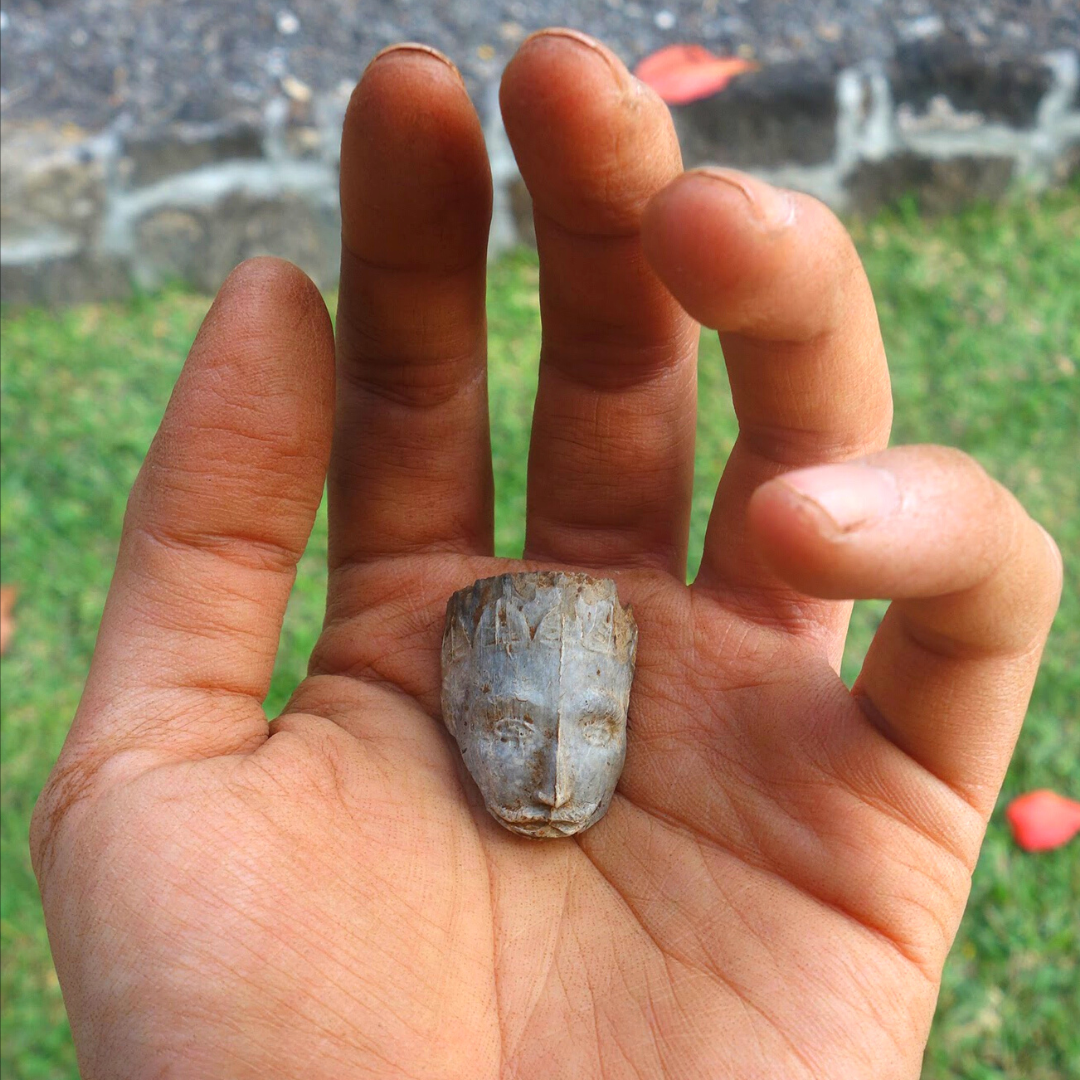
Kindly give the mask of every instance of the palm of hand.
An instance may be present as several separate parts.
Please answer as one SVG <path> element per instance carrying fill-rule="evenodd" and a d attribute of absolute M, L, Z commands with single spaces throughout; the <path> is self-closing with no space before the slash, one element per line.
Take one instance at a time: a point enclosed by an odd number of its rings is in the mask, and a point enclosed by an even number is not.
<path fill-rule="evenodd" d="M 565 1076 L 586 1076 L 623 1060 L 670 1075 L 828 1077 L 912 1075 L 935 998 L 935 978 L 964 902 L 969 859 L 981 832 L 975 823 L 957 853 L 932 834 L 935 815 L 951 809 L 940 792 L 921 791 L 930 804 L 909 820 L 895 808 L 917 785 L 898 754 L 861 771 L 855 759 L 882 755 L 884 739 L 869 727 L 819 650 L 791 635 L 754 627 L 659 574 L 623 574 L 619 587 L 634 596 L 642 636 L 628 762 L 615 802 L 602 825 L 570 841 L 526 841 L 508 834 L 487 816 L 437 716 L 438 656 L 409 645 L 417 637 L 436 642 L 446 595 L 461 582 L 517 566 L 489 560 L 416 559 L 377 591 L 403 601 L 330 630 L 316 653 L 328 668 L 365 673 L 316 675 L 300 688 L 290 708 L 254 753 L 171 765 L 147 773 L 95 810 L 109 843 L 89 861 L 99 871 L 88 888 L 114 891 L 122 913 L 102 943 L 100 979 L 125 989 L 117 1009 L 144 1003 L 139 1027 L 103 1053 L 127 1060 L 134 1042 L 153 1060 L 188 1059 L 197 1075 L 220 1075 L 242 1060 L 251 1075 L 391 1075 L 495 1077 L 543 1075 L 555 1060 Z M 256 1016 L 256 1024 L 238 1033 L 236 1015 Z"/>
<path fill-rule="evenodd" d="M 899 1080 L 916 1075 L 945 956 L 964 904 L 969 874 L 1021 720 L 1060 587 L 1060 559 L 1016 502 L 964 456 L 933 447 L 886 449 L 892 399 L 872 298 L 848 237 L 821 205 L 727 172 L 682 175 L 668 113 L 595 43 L 558 31 L 528 41 L 503 78 L 504 118 L 535 201 L 545 338 L 531 444 L 526 554 L 531 564 L 613 575 L 641 628 L 626 769 L 608 816 L 572 840 L 533 841 L 509 834 L 488 817 L 439 718 L 439 640 L 450 593 L 517 564 L 491 558 L 491 459 L 487 436 L 483 296 L 490 181 L 479 126 L 459 78 L 424 50 L 410 46 L 373 62 L 353 98 L 342 148 L 343 261 L 334 395 L 331 329 L 320 296 L 294 268 L 256 259 L 231 275 L 203 326 L 134 492 L 89 681 L 66 746 L 36 811 L 32 842 L 52 947 L 85 1077 L 214 1076 L 496 1078 L 654 1076 Z M 686 312 L 720 330 L 741 432 L 718 491 L 697 581 L 684 585 L 693 453 L 697 329 Z M 307 678 L 268 733 L 262 711 L 287 595 L 327 480 L 331 561 L 326 625 Z M 894 597 L 852 696 L 836 675 L 851 596 Z"/>

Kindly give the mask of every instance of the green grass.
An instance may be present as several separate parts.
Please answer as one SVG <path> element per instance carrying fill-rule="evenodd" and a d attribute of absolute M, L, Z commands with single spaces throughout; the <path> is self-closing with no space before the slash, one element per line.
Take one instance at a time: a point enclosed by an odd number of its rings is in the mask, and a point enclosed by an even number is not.
<path fill-rule="evenodd" d="M 6 1080 L 76 1077 L 74 1059 L 25 846 L 32 803 L 50 767 L 80 694 L 113 562 L 125 497 L 208 300 L 174 291 L 128 304 L 86 307 L 62 313 L 3 314 L 2 509 L 3 579 L 19 586 L 15 643 L 2 662 L 2 872 L 0 898 L 3 1038 L 0 1073 Z M 897 442 L 936 441 L 962 446 L 1010 487 L 1059 540 L 1071 577 L 1002 799 L 1038 785 L 1079 794 L 1080 606 L 1074 580 L 1080 561 L 1080 245 L 1080 189 L 1041 200 L 978 210 L 930 223 L 901 210 L 855 228 L 877 297 L 894 376 Z M 1040 856 L 1025 855 L 1012 845 L 999 811 L 991 824 L 964 922 L 948 964 L 923 1080 L 1058 1080 L 1080 1076 L 1080 950 L 1075 913 L 1080 887 L 1078 844 Z M 520 549 L 525 492 L 523 468 L 539 342 L 536 257 L 524 253 L 501 261 L 491 272 L 491 387 L 499 551 L 511 555 Z M 692 540 L 696 560 L 713 489 L 736 432 L 719 350 L 709 339 L 702 351 L 701 417 Z M 299 572 L 267 708 L 272 714 L 301 676 L 321 619 L 326 520 L 322 516 Z M 844 671 L 851 678 L 882 611 L 881 604 L 858 607 Z"/>

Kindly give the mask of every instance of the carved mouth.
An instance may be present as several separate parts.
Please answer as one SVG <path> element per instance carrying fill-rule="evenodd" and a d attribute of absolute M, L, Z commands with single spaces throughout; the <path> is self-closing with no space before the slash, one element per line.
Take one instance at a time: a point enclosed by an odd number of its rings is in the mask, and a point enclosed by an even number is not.
<path fill-rule="evenodd" d="M 552 816 L 528 811 L 510 812 L 502 812 L 498 810 L 492 810 L 493 815 L 510 830 L 519 834 L 534 837 L 564 837 L 579 832 L 592 817 L 592 813 L 570 817 L 566 816 Z"/>

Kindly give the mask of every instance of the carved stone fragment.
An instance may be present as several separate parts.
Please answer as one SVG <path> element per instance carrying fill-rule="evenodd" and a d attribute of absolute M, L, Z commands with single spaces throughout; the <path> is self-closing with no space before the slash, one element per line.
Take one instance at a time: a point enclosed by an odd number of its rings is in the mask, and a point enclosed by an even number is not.
<path fill-rule="evenodd" d="M 531 837 L 565 837 L 583 830 L 600 820 L 609 805 L 625 759 L 627 710 L 636 657 L 637 629 L 630 608 L 621 605 L 614 582 L 576 573 L 544 571 L 484 578 L 449 599 L 442 648 L 442 709 L 445 723 L 458 742 L 465 764 L 483 795 L 487 809 L 506 829 Z"/>

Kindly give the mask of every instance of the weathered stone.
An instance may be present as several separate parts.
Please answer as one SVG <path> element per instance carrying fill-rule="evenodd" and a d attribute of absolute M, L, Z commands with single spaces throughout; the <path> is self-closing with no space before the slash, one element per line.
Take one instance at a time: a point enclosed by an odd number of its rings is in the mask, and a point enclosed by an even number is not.
<path fill-rule="evenodd" d="M 376 21 L 359 9 L 344 14 L 309 0 L 293 12 L 304 33 L 285 42 L 276 26 L 276 9 L 257 0 L 260 16 L 220 0 L 161 5 L 103 0 L 110 17 L 83 18 L 85 5 L 10 2 L 2 44 L 0 207 L 5 296 L 39 302 L 70 301 L 126 293 L 129 275 L 144 289 L 173 279 L 213 289 L 238 259 L 265 250 L 297 260 L 326 287 L 336 282 L 338 259 L 336 188 L 341 125 L 362 59 L 402 36 L 427 40 L 456 58 L 487 125 L 496 189 L 492 251 L 534 238 L 531 203 L 498 120 L 496 70 L 509 56 L 513 41 L 551 18 L 546 8 L 515 15 L 513 33 L 488 35 L 495 56 L 484 59 L 461 35 L 472 23 L 452 4 L 435 22 L 423 4 Z M 687 166 L 715 162 L 761 172 L 767 179 L 814 193 L 838 208 L 867 210 L 911 191 L 931 210 L 1001 194 L 1014 170 L 1030 186 L 1066 181 L 1077 173 L 1077 109 L 1080 104 L 1080 7 L 1057 0 L 1001 0 L 988 8 L 952 0 L 931 15 L 904 3 L 741 4 L 737 15 L 686 2 L 676 13 L 680 34 L 717 52 L 759 57 L 762 69 L 739 77 L 714 98 L 673 109 Z M 611 3 L 597 6 L 582 25 L 609 43 L 630 64 L 667 41 L 654 21 Z"/>
<path fill-rule="evenodd" d="M 1064 184 L 1080 178 L 1080 139 L 1070 144 L 1064 150 L 1061 156 L 1055 165 L 1053 178 L 1056 183 Z"/>
<path fill-rule="evenodd" d="M 0 296 L 6 304 L 49 304 L 96 300 L 125 295 L 130 286 L 120 261 L 97 254 L 97 238 L 106 203 L 108 159 L 104 146 L 74 124 L 4 123 L 0 128 L 3 150 L 0 156 L 0 227 L 2 231 Z"/>
<path fill-rule="evenodd" d="M 936 97 L 943 96 L 957 112 L 978 112 L 987 119 L 1022 128 L 1034 127 L 1039 104 L 1053 83 L 1052 71 L 1038 55 L 993 54 L 975 47 L 957 35 L 942 35 L 899 45 L 890 67 L 890 79 L 896 104 L 908 107 L 916 113 L 924 113 Z"/>
<path fill-rule="evenodd" d="M 536 235 L 532 201 L 531 196 L 523 180 L 519 177 L 510 184 L 509 192 L 510 198 L 510 206 L 518 240 L 531 246 L 536 247 Z"/>
<path fill-rule="evenodd" d="M 671 110 L 687 167 L 709 162 L 746 168 L 772 168 L 790 164 L 813 165 L 829 161 L 835 152 L 837 110 L 835 73 L 800 61 L 765 68 L 739 76 L 718 95 Z"/>
<path fill-rule="evenodd" d="M 131 281 L 121 260 L 99 254 L 81 252 L 69 256 L 44 259 L 23 263 L 5 262 L 0 269 L 0 298 L 5 304 L 52 307 L 77 303 L 113 300 L 127 296 L 131 291 Z"/>
<path fill-rule="evenodd" d="M 285 136 L 285 145 L 290 156 L 298 160 L 309 160 L 322 157 L 324 152 L 323 134 L 316 126 L 293 126 L 286 129 Z"/>
<path fill-rule="evenodd" d="M 0 128 L 3 150 L 0 160 L 0 222 L 5 246 L 28 240 L 44 232 L 53 237 L 66 236 L 72 245 L 81 248 L 97 228 L 106 199 L 106 161 L 86 132 L 74 126 L 43 123 L 15 124 L 4 123 Z"/>
<path fill-rule="evenodd" d="M 191 124 L 175 124 L 159 131 L 145 131 L 125 138 L 123 149 L 129 181 L 133 186 L 145 186 L 167 177 L 217 162 L 238 159 L 257 159 L 263 155 L 262 133 L 257 116 L 249 119 L 238 117 L 228 122 L 207 125 Z"/>
<path fill-rule="evenodd" d="M 847 180 L 852 209 L 862 213 L 869 213 L 906 195 L 913 195 L 927 213 L 947 213 L 979 199 L 999 199 L 1006 193 L 1013 176 L 1015 161 L 1009 157 L 967 155 L 941 159 L 906 152 L 875 162 L 863 161 Z"/>
<path fill-rule="evenodd" d="M 167 206 L 148 215 L 136 224 L 135 235 L 144 284 L 161 284 L 170 277 L 187 282 L 202 281 L 208 272 L 206 253 L 207 247 L 207 222 L 202 213 Z"/>
<path fill-rule="evenodd" d="M 175 278 L 214 293 L 234 266 L 254 255 L 270 254 L 293 261 L 324 289 L 336 282 L 340 252 L 340 222 L 335 206 L 288 191 L 271 196 L 259 196 L 235 190 L 209 206 L 197 208 L 164 207 L 146 215 L 134 225 L 137 277 L 143 287 L 152 288 Z"/>
<path fill-rule="evenodd" d="M 509 830 L 536 838 L 566 837 L 590 827 L 606 813 L 624 763 L 627 713 L 636 657 L 637 631 L 630 609 L 620 605 L 614 581 L 593 579 L 583 574 L 546 571 L 504 575 L 479 581 L 449 598 L 442 648 L 442 714 L 493 817 Z"/>

